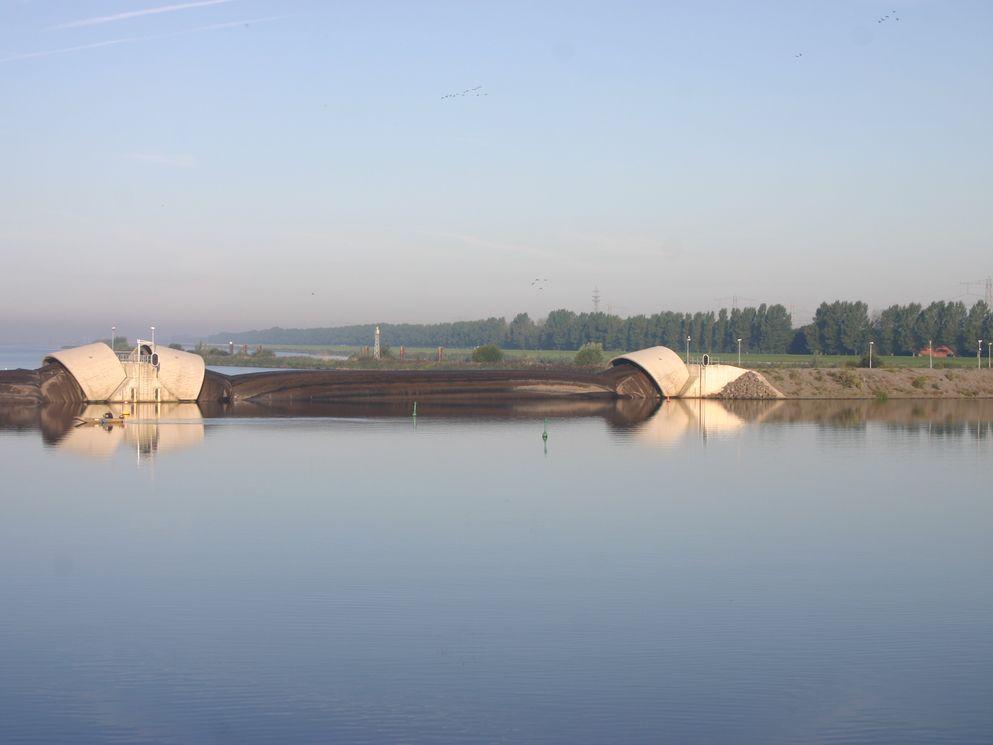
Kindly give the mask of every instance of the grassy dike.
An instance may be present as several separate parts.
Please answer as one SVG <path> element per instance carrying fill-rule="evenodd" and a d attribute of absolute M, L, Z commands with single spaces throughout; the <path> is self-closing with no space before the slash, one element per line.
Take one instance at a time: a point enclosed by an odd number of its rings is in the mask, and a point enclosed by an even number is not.
<path fill-rule="evenodd" d="M 956 399 L 981 398 L 993 398 L 993 370 L 960 367 L 943 369 L 911 368 L 876 368 L 872 369 L 843 367 L 839 368 L 761 368 L 762 375 L 786 397 L 792 399 L 891 399 L 951 398 Z"/>

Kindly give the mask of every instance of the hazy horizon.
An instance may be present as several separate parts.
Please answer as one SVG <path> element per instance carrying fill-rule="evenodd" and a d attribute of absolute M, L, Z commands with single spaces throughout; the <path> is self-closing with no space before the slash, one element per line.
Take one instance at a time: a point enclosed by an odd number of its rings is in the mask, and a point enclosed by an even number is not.
<path fill-rule="evenodd" d="M 0 343 L 107 337 L 114 322 L 131 338 L 154 322 L 164 339 L 254 328 L 329 326 L 377 322 L 430 322 L 592 309 L 592 289 L 599 287 L 602 308 L 625 316 L 662 310 L 695 311 L 737 304 L 783 303 L 804 321 L 822 300 L 860 299 L 876 310 L 893 303 L 978 299 L 993 268 L 993 155 L 988 130 L 993 110 L 993 3 L 877 2 L 656 5 L 642 3 L 467 6 L 373 3 L 335 9 L 315 1 L 235 0 L 177 3 L 102 1 L 9 3 L 0 7 L 0 92 L 8 103 L 0 112 L 5 177 L 0 183 L 0 245 L 5 261 L 0 297 Z M 549 278 L 543 291 L 531 287 L 535 277 Z"/>

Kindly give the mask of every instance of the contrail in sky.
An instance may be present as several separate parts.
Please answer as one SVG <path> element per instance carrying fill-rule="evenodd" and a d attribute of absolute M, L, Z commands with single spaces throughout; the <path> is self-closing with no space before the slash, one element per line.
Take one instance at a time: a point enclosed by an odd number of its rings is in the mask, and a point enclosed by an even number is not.
<path fill-rule="evenodd" d="M 52 27 L 56 29 L 61 29 L 85 27 L 105 24 L 129 19 L 202 7 L 229 3 L 237 0 L 197 0 L 199 1 L 143 9 L 105 16 L 95 17 L 65 23 Z"/>
<path fill-rule="evenodd" d="M 124 44 L 175 37 L 190 34 L 224 29 L 273 21 L 288 17 L 284 15 L 241 20 L 201 26 L 173 32 L 141 36 L 124 37 L 98 42 L 42 51 L 16 54 L 0 58 L 0 64 L 21 60 L 44 57 Z"/>

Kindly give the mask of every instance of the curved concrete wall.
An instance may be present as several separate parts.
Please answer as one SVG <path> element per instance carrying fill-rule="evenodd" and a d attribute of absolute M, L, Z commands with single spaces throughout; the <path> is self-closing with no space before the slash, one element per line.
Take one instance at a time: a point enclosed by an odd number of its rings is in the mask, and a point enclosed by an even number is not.
<path fill-rule="evenodd" d="M 135 352 L 129 361 L 120 361 L 116 353 L 103 343 L 95 343 L 80 347 L 58 351 L 47 356 L 44 362 L 55 361 L 62 365 L 79 385 L 86 402 L 105 402 L 113 400 L 162 401 L 196 401 L 204 382 L 205 366 L 203 357 L 183 351 L 159 347 L 158 352 L 158 368 L 140 360 Z"/>
<path fill-rule="evenodd" d="M 75 348 L 60 350 L 45 357 L 44 362 L 57 361 L 69 371 L 82 390 L 85 400 L 92 401 L 102 401 L 109 400 L 127 377 L 125 370 L 114 351 L 105 343 L 94 343 Z"/>
<path fill-rule="evenodd" d="M 649 376 L 663 396 L 670 397 L 679 395 L 689 379 L 690 374 L 686 365 L 676 352 L 664 346 L 658 346 L 632 352 L 612 359 L 611 364 L 615 366 L 626 363 L 634 365 L 641 369 Z"/>
<path fill-rule="evenodd" d="M 202 356 L 166 347 L 158 347 L 157 352 L 159 360 L 158 379 L 160 384 L 171 394 L 169 398 L 176 401 L 195 401 L 198 397 L 205 377 L 205 364 Z"/>

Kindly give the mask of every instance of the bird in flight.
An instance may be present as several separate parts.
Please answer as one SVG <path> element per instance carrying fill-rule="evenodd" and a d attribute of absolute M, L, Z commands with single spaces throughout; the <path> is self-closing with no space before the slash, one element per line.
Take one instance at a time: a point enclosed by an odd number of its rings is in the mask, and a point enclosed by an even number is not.
<path fill-rule="evenodd" d="M 482 91 L 482 84 L 473 88 L 467 89 L 460 92 L 455 92 L 449 93 L 441 97 L 442 100 L 459 97 L 480 96 L 486 96 L 489 94 Z"/>

